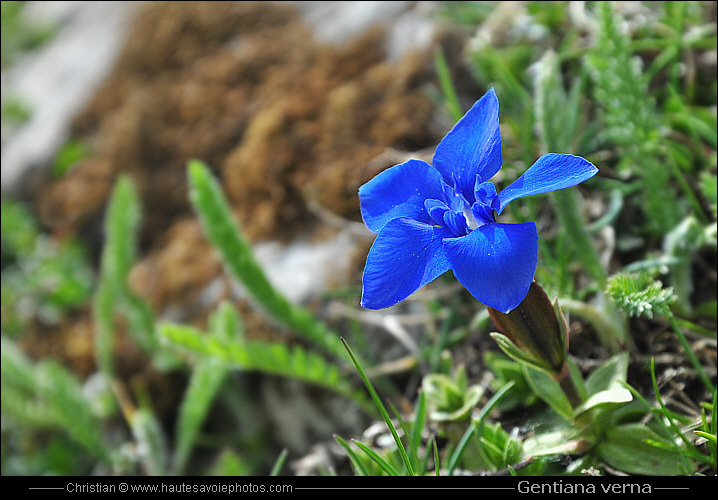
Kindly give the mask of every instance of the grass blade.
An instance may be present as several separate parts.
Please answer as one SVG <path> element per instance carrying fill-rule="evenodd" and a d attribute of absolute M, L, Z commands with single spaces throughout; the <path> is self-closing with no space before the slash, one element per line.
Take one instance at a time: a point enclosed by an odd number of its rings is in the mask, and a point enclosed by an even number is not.
<path fill-rule="evenodd" d="M 356 440 L 352 440 L 353 443 L 363 451 L 376 463 L 385 471 L 392 476 L 399 476 L 399 472 L 384 459 L 368 446 Z"/>
<path fill-rule="evenodd" d="M 453 473 L 470 440 L 473 436 L 488 414 L 510 389 L 514 386 L 515 382 L 511 381 L 503 386 L 500 390 L 495 393 L 481 410 L 476 418 L 472 419 L 472 425 L 469 426 L 449 459 L 447 469 L 450 477 Z"/>
<path fill-rule="evenodd" d="M 367 376 L 358 361 L 352 350 L 342 337 L 341 340 L 345 347 L 351 359 L 360 375 L 376 406 L 379 410 L 393 437 L 408 472 L 411 476 L 415 475 L 414 469 L 401 440 L 390 418 L 386 409 Z"/>

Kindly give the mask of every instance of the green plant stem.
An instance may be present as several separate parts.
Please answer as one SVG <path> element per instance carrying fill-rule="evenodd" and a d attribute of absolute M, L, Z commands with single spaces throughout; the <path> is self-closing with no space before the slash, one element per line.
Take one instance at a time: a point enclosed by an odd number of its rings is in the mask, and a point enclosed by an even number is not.
<path fill-rule="evenodd" d="M 555 377 L 566 397 L 574 410 L 580 406 L 583 402 L 571 376 L 571 372 L 568 363 L 565 362 L 560 374 Z"/>
<path fill-rule="evenodd" d="M 716 333 L 713 331 L 685 319 L 677 317 L 674 317 L 676 324 L 691 331 L 704 337 L 711 338 L 715 338 Z"/>
<path fill-rule="evenodd" d="M 680 326 L 673 315 L 671 315 L 667 318 L 678 339 L 685 351 L 686 355 L 696 371 L 706 388 L 712 393 L 716 390 L 707 374 L 703 369 L 700 363 L 696 357 Z"/>

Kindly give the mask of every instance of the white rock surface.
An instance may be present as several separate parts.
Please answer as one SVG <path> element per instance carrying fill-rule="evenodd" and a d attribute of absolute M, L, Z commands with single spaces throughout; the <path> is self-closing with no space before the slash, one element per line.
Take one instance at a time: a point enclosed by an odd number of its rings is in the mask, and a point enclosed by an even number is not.
<path fill-rule="evenodd" d="M 1 188 L 3 195 L 12 193 L 30 168 L 48 165 L 68 137 L 69 124 L 111 69 L 122 46 L 133 14 L 142 2 L 65 1 L 49 2 L 29 2 L 26 13 L 29 20 L 57 26 L 58 30 L 51 42 L 30 54 L 2 73 L 2 98 L 14 97 L 30 108 L 31 118 L 7 138 L 3 138 L 2 153 Z"/>

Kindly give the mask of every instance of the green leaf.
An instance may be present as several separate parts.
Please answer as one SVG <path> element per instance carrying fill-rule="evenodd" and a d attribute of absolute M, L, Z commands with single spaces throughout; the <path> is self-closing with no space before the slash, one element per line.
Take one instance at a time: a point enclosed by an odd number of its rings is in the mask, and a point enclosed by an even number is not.
<path fill-rule="evenodd" d="M 116 313 L 122 314 L 128 322 L 128 332 L 133 340 L 147 353 L 154 356 L 158 366 L 165 367 L 175 366 L 178 361 L 168 356 L 165 350 L 160 350 L 154 323 L 154 315 L 148 304 L 130 290 L 127 280 L 135 258 L 138 230 L 140 219 L 140 204 L 136 190 L 128 177 L 120 176 L 117 181 L 109 202 L 105 223 L 106 238 L 101 260 L 99 281 L 93 302 L 93 311 L 98 327 L 96 342 L 98 363 L 105 374 L 111 377 L 114 369 L 113 364 L 114 322 Z"/>
<path fill-rule="evenodd" d="M 676 302 L 676 306 L 687 312 L 691 311 L 690 297 L 694 289 L 692 269 L 692 256 L 695 251 L 709 244 L 715 245 L 715 238 L 706 238 L 707 233 L 699 222 L 692 215 L 685 218 L 665 235 L 663 243 L 663 249 L 666 255 L 675 258 L 677 262 L 670 267 L 670 275 L 671 293 L 675 288 L 675 296 L 671 297 L 670 303 Z"/>
<path fill-rule="evenodd" d="M 639 423 L 630 423 L 608 429 L 596 449 L 601 459 L 613 468 L 628 474 L 659 476 L 679 475 L 684 473 L 682 466 L 682 457 L 675 449 L 675 445 L 663 438 L 647 427 Z"/>
<path fill-rule="evenodd" d="M 214 463 L 207 475 L 216 476 L 232 477 L 243 476 L 248 476 L 252 473 L 251 468 L 236 452 L 229 448 L 225 448 L 221 453 L 215 464 Z"/>
<path fill-rule="evenodd" d="M 229 371 L 228 365 L 224 362 L 216 359 L 204 359 L 199 361 L 193 370 L 179 410 L 179 417 L 176 430 L 175 447 L 173 459 L 173 468 L 174 474 L 180 474 L 184 471 L 195 441 L 212 403 Z"/>
<path fill-rule="evenodd" d="M 304 337 L 342 360 L 345 352 L 338 335 L 330 330 L 309 311 L 291 303 L 273 286 L 256 260 L 250 242 L 244 238 L 218 182 L 203 163 L 194 160 L 189 163 L 188 172 L 191 201 L 201 221 L 208 239 L 219 252 L 225 264 L 234 277 L 243 283 L 253 298 L 269 315 Z"/>
<path fill-rule="evenodd" d="M 582 404 L 575 410 L 574 418 L 578 418 L 582 414 L 591 409 L 602 409 L 623 404 L 632 401 L 633 397 L 630 391 L 617 383 L 608 389 L 594 393 Z"/>
<path fill-rule="evenodd" d="M 411 427 L 411 433 L 409 434 L 413 449 L 418 450 L 420 446 L 422 438 L 422 432 L 425 428 L 427 420 L 427 399 L 424 392 L 420 391 L 415 404 L 413 420 Z"/>
<path fill-rule="evenodd" d="M 366 445 L 356 440 L 351 441 L 364 452 L 369 457 L 383 470 L 390 476 L 400 476 L 399 472 L 390 464 L 376 452 Z"/>
<path fill-rule="evenodd" d="M 586 388 L 589 396 L 609 389 L 618 381 L 626 381 L 629 359 L 628 352 L 618 354 L 613 356 L 590 374 L 586 380 Z"/>
<path fill-rule="evenodd" d="M 36 242 L 39 236 L 39 229 L 35 220 L 30 211 L 25 205 L 12 201 L 1 200 L 1 204 L 0 233 L 2 241 L 3 261 L 3 272 L 5 272 L 4 265 L 5 255 L 15 256 L 31 252 L 36 245 Z"/>
<path fill-rule="evenodd" d="M 497 471 L 521 460 L 522 451 L 522 447 L 520 442 L 503 429 L 500 423 L 496 422 L 491 424 L 485 423 L 477 427 L 476 433 L 479 441 L 478 452 L 483 463 L 488 465 L 489 470 Z"/>
<path fill-rule="evenodd" d="M 696 435 L 704 438 L 710 442 L 714 445 L 717 443 L 717 436 L 704 431 L 694 431 L 695 436 Z"/>
<path fill-rule="evenodd" d="M 103 460 L 109 460 L 109 452 L 104 443 L 99 420 L 93 412 L 91 403 L 87 399 L 79 382 L 72 373 L 55 361 L 49 360 L 34 363 L 29 360 L 12 341 L 3 336 L 0 339 L 0 377 L 2 389 L 0 393 L 3 418 L 10 416 L 29 427 L 57 429 L 64 431 L 72 440 L 79 444 L 92 455 Z"/>
<path fill-rule="evenodd" d="M 490 381 L 489 386 L 492 390 L 497 390 L 505 384 L 510 382 L 514 384 L 514 389 L 502 399 L 499 405 L 499 410 L 506 411 L 510 411 L 518 407 L 528 407 L 536 403 L 537 397 L 533 392 L 525 379 L 521 363 L 508 359 L 501 353 L 488 351 L 484 355 L 484 362 L 488 369 L 495 375 L 494 379 Z"/>
<path fill-rule="evenodd" d="M 672 288 L 664 289 L 662 283 L 653 279 L 650 274 L 644 273 L 637 274 L 624 272 L 611 276 L 608 282 L 606 292 L 620 309 L 632 316 L 644 316 L 651 318 L 656 314 L 660 316 L 667 316 L 671 315 L 670 306 L 677 298 Z"/>
<path fill-rule="evenodd" d="M 445 374 L 433 373 L 426 375 L 422 380 L 422 391 L 431 407 L 430 413 L 432 420 L 439 422 L 458 421 L 468 418 L 472 410 L 478 403 L 484 392 L 482 387 L 478 385 L 467 387 L 466 371 L 461 364 L 457 369 L 453 378 Z"/>
<path fill-rule="evenodd" d="M 288 451 L 285 447 L 281 452 L 274 464 L 271 471 L 270 470 L 269 476 L 277 476 L 279 475 L 288 455 Z"/>
<path fill-rule="evenodd" d="M 56 177 L 62 177 L 76 164 L 89 156 L 89 148 L 82 142 L 76 139 L 71 139 L 62 146 L 56 155 L 52 167 L 52 174 Z"/>
<path fill-rule="evenodd" d="M 551 369 L 549 367 L 540 363 L 513 343 L 509 338 L 504 335 L 497 332 L 491 332 L 490 337 L 496 342 L 499 347 L 507 356 L 523 365 L 530 365 L 545 372 Z"/>
<path fill-rule="evenodd" d="M 647 229 L 656 234 L 663 234 L 678 221 L 680 213 L 675 204 L 666 203 L 666 196 L 673 188 L 672 176 L 679 171 L 672 168 L 673 162 L 666 152 L 662 135 L 665 134 L 657 108 L 649 90 L 649 83 L 642 72 L 640 61 L 633 52 L 629 36 L 623 28 L 623 20 L 612 2 L 605 1 L 596 3 L 596 42 L 585 58 L 585 63 L 590 72 L 593 82 L 593 96 L 600 108 L 599 118 L 603 121 L 599 138 L 614 147 L 621 160 L 616 167 L 620 175 L 635 175 L 641 178 L 640 201 L 646 216 Z"/>
<path fill-rule="evenodd" d="M 474 435 L 479 434 L 485 420 L 489 414 L 498 404 L 512 388 L 515 383 L 509 382 L 493 395 L 475 418 L 472 418 L 472 423 L 467 429 L 449 458 L 447 467 L 448 475 L 453 475 L 453 472 L 458 465 L 470 441 Z"/>
<path fill-rule="evenodd" d="M 524 376 L 532 390 L 536 395 L 550 406 L 554 411 L 568 422 L 572 422 L 574 418 L 574 410 L 559 383 L 544 371 L 535 368 L 528 365 L 524 365 Z M 585 386 L 579 371 L 574 362 L 568 359 L 568 363 L 570 368 L 571 376 L 581 397 L 585 397 Z"/>
<path fill-rule="evenodd" d="M 456 122 L 464 115 L 451 77 L 451 73 L 442 49 L 438 48 L 435 53 L 435 66 L 440 86 L 444 96 L 444 105 L 452 121 Z"/>
<path fill-rule="evenodd" d="M 260 371 L 271 374 L 298 379 L 326 388 L 354 401 L 370 414 L 374 414 L 373 408 L 362 392 L 354 388 L 336 364 L 327 360 L 319 354 L 305 349 L 300 346 L 289 346 L 282 343 L 272 343 L 260 341 L 229 340 L 212 335 L 208 335 L 192 326 L 163 323 L 158 326 L 159 335 L 177 346 L 203 358 L 210 357 L 230 363 L 236 368 L 245 371 Z"/>
<path fill-rule="evenodd" d="M 166 440 L 161 426 L 154 415 L 149 409 L 139 408 L 132 413 L 129 419 L 130 426 L 140 452 L 140 458 L 145 467 L 146 474 L 152 476 L 167 475 L 168 456 Z"/>
<path fill-rule="evenodd" d="M 700 188 L 701 192 L 708 202 L 709 202 L 714 220 L 718 215 L 718 180 L 716 175 L 706 172 L 702 172 L 700 179 Z"/>
<path fill-rule="evenodd" d="M 591 447 L 592 443 L 586 439 L 578 429 L 572 427 L 568 427 L 547 432 L 541 433 L 526 438 L 523 442 L 523 457 L 534 457 L 550 455 L 577 454 L 583 453 Z"/>

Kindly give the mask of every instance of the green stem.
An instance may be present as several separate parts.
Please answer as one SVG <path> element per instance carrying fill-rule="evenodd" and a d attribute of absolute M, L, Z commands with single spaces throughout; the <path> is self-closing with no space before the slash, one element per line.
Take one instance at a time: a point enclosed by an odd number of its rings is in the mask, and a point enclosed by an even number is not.
<path fill-rule="evenodd" d="M 574 410 L 580 406 L 583 402 L 573 381 L 568 363 L 564 363 L 564 366 L 560 374 L 555 377 L 565 395 Z"/>
<path fill-rule="evenodd" d="M 683 347 L 689 360 L 707 389 L 712 393 L 716 390 L 710 379 L 704 370 L 696 357 L 680 326 L 673 315 L 671 315 L 667 318 L 679 341 Z"/>

